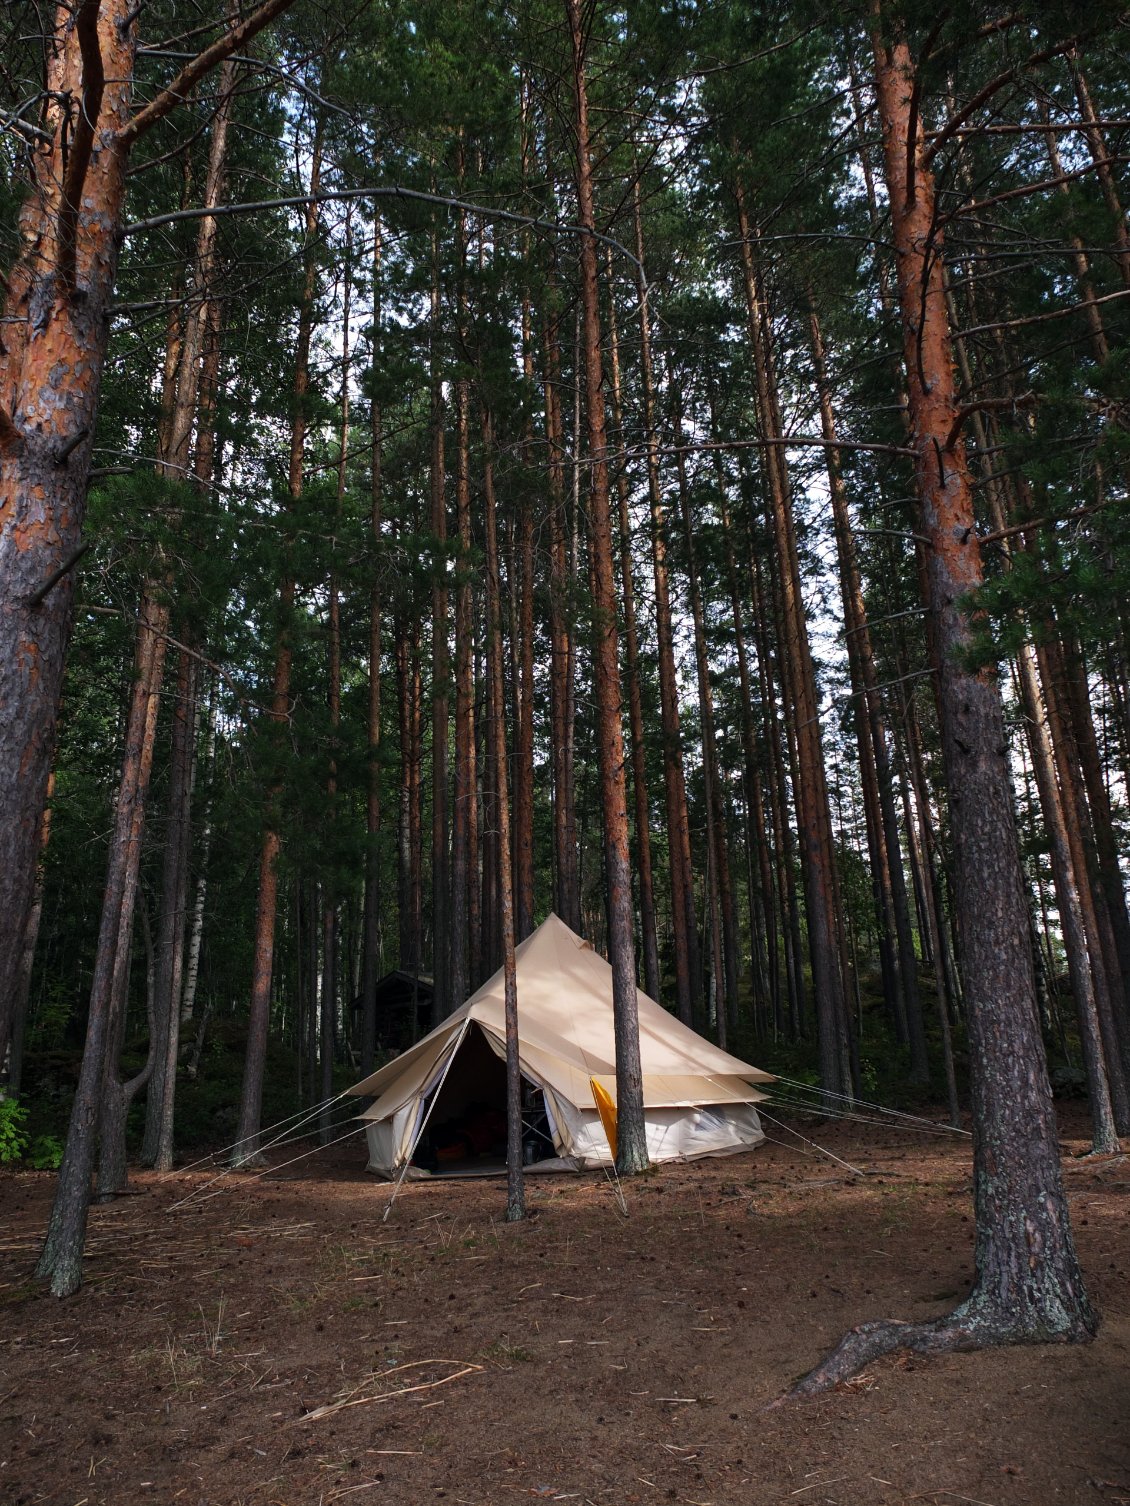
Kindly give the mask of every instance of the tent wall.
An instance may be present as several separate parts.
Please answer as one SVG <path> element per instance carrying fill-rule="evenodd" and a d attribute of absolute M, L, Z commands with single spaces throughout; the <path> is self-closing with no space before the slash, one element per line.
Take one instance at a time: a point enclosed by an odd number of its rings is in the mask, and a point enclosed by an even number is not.
<path fill-rule="evenodd" d="M 612 1158 L 593 1098 L 593 1082 L 615 1096 L 615 1053 L 611 968 L 593 949 L 552 914 L 516 951 L 519 1003 L 519 1055 L 523 1077 L 542 1090 L 561 1164 L 579 1168 L 609 1165 Z M 689 1029 L 643 994 L 637 996 L 647 1144 L 651 1162 L 726 1154 L 754 1147 L 765 1138 L 754 1106 L 762 1096 L 755 1084 L 772 1080 L 770 1075 L 732 1056 Z M 390 1175 L 410 1156 L 433 1093 L 438 1124 L 478 1101 L 495 1101 L 505 1049 L 505 988 L 501 970 L 428 1037 L 349 1091 L 376 1099 L 361 1116 L 368 1121 L 370 1170 Z"/>

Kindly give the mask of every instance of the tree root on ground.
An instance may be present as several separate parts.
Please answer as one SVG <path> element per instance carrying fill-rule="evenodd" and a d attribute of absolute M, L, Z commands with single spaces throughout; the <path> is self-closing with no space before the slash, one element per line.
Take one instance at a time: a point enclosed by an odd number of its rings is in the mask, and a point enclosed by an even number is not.
<path fill-rule="evenodd" d="M 976 1292 L 951 1313 L 940 1318 L 916 1323 L 893 1320 L 872 1320 L 849 1330 L 830 1354 L 770 1406 L 775 1409 L 792 1402 L 812 1399 L 846 1382 L 874 1360 L 900 1350 L 928 1356 L 950 1352 L 966 1352 L 984 1348 L 1020 1344 L 1053 1343 L 1085 1343 L 1094 1338 L 1096 1325 L 1080 1319 L 1057 1326 L 1024 1321 L 1016 1312 L 1006 1312 Z"/>

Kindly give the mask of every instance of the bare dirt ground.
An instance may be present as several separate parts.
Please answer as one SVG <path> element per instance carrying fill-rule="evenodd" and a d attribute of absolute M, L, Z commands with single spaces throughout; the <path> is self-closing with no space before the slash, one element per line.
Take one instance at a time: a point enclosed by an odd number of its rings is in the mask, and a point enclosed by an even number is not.
<path fill-rule="evenodd" d="M 770 1143 L 751 1155 L 666 1170 L 626 1187 L 627 1218 L 603 1175 L 530 1179 L 528 1223 L 505 1225 L 500 1181 L 421 1182 L 405 1187 L 387 1223 L 380 1222 L 389 1190 L 365 1175 L 358 1139 L 261 1181 L 233 1175 L 172 1214 L 168 1206 L 207 1181 L 208 1171 L 135 1177 L 135 1194 L 92 1213 L 86 1286 L 64 1303 L 44 1295 L 30 1277 L 54 1179 L 41 1173 L 5 1174 L 0 1182 L 0 1498 L 10 1506 L 142 1502 L 276 1506 L 387 1503 L 499 1506 L 533 1500 L 685 1506 L 955 1506 L 1130 1506 L 1130 1163 L 1081 1160 L 1083 1120 L 1065 1121 L 1066 1173 L 1081 1256 L 1104 1326 L 1094 1345 L 881 1361 L 849 1387 L 815 1403 L 769 1412 L 764 1408 L 853 1323 L 875 1316 L 918 1318 L 942 1311 L 967 1288 L 972 1265 L 968 1142 L 856 1125 L 801 1126 L 837 1154 L 869 1171 L 859 1178 L 793 1144 Z"/>

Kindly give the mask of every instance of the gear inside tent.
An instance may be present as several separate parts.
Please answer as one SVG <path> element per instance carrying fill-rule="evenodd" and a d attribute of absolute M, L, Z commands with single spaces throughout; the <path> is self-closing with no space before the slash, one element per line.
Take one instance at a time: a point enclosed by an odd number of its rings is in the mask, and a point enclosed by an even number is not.
<path fill-rule="evenodd" d="M 584 1170 L 613 1164 L 616 1115 L 616 1089 L 611 967 L 591 946 L 553 914 L 516 949 L 519 1055 L 523 1081 L 523 1142 L 526 1165 L 537 1170 Z M 506 1140 L 504 982 L 501 969 L 451 1016 L 419 1042 L 349 1090 L 351 1094 L 373 1100 L 361 1116 L 367 1124 L 368 1169 L 380 1175 L 487 1174 L 504 1169 Z M 642 993 L 637 994 L 647 1149 L 652 1163 L 745 1152 L 764 1140 L 756 1106 L 763 1096 L 755 1084 L 772 1081 L 772 1076 L 714 1046 Z"/>

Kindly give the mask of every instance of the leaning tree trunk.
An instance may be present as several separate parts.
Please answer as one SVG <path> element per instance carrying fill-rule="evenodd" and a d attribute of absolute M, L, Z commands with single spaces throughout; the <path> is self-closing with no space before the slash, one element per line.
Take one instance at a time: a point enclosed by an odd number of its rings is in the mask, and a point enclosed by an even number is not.
<path fill-rule="evenodd" d="M 31 905 L 27 919 L 14 1007 L 7 1079 L 3 1092 L 17 1098 L 21 1090 L 25 1036 L 30 998 L 31 983 L 41 920 L 46 878 L 46 857 L 50 834 L 55 777 L 53 770 L 49 777 L 42 826 L 40 853 Z M 4 1064 L 0 1060 L 0 1073 Z"/>
<path fill-rule="evenodd" d="M 983 580 L 970 481 L 962 444 L 942 274 L 933 176 L 921 126 L 910 117 L 916 92 L 914 64 L 901 32 L 886 30 L 880 0 L 873 0 L 875 75 L 899 286 L 920 530 L 929 541 L 928 588 L 938 650 L 942 746 L 953 833 L 956 888 L 969 1040 L 974 1133 L 975 1277 L 971 1294 L 950 1314 L 925 1324 L 867 1323 L 849 1333 L 830 1356 L 793 1389 L 802 1397 L 826 1389 L 883 1353 L 905 1346 L 925 1353 L 1011 1342 L 1083 1341 L 1097 1330 L 1076 1256 L 1062 1180 L 1054 1115 L 1040 1030 L 1001 699 L 994 670 L 973 671 L 968 662 L 972 633 L 967 597 Z"/>
<path fill-rule="evenodd" d="M 585 34 L 580 0 L 563 0 L 572 43 L 576 141 L 576 181 L 580 222 L 580 269 L 584 335 L 584 367 L 591 473 L 589 497 L 590 555 L 593 586 L 593 654 L 596 700 L 597 746 L 603 820 L 610 963 L 612 967 L 617 1109 L 616 1165 L 621 1173 L 634 1173 L 648 1166 L 634 960 L 632 905 L 617 617 L 604 399 L 594 201 L 585 68 Z"/>
<path fill-rule="evenodd" d="M 116 962 L 124 904 L 136 889 L 142 819 L 151 767 L 155 719 L 166 641 L 161 623 L 164 610 L 144 596 L 136 668 L 101 917 L 82 1063 L 46 1238 L 37 1268 L 38 1275 L 50 1279 L 54 1295 L 69 1295 L 79 1287 L 106 1056 L 112 1040 L 112 1009 Z"/>

